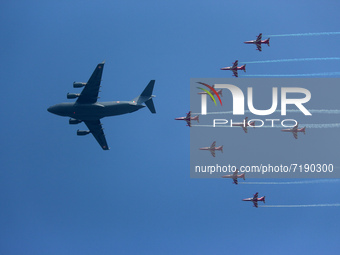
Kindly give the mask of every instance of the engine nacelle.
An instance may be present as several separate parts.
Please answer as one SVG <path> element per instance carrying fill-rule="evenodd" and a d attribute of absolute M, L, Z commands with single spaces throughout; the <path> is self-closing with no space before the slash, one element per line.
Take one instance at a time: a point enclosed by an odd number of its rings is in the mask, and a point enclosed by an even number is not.
<path fill-rule="evenodd" d="M 82 120 L 81 120 L 70 118 L 69 120 L 69 124 L 78 124 L 82 122 Z"/>
<path fill-rule="evenodd" d="M 73 85 L 74 88 L 80 88 L 86 86 L 87 83 L 78 82 L 74 82 Z"/>
<path fill-rule="evenodd" d="M 71 99 L 78 98 L 80 95 L 81 94 L 69 93 L 67 95 L 67 99 Z"/>
<path fill-rule="evenodd" d="M 88 134 L 91 132 L 88 130 L 77 130 L 77 135 L 79 136 L 83 136 Z"/>

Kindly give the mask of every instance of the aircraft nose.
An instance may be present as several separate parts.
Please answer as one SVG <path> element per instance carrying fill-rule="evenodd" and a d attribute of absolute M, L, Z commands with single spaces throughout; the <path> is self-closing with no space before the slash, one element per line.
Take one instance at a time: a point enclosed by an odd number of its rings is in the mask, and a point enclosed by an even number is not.
<path fill-rule="evenodd" d="M 47 108 L 47 111 L 51 113 L 55 114 L 55 107 L 53 106 L 49 106 L 51 107 Z"/>

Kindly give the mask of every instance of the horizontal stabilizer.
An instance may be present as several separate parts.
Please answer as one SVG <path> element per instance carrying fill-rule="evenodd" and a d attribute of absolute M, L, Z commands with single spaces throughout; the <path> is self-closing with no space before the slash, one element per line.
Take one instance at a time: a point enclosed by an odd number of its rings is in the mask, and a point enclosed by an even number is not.
<path fill-rule="evenodd" d="M 148 100 L 145 102 L 145 103 L 148 108 L 149 109 L 151 113 L 156 113 L 156 112 L 152 98 Z"/>

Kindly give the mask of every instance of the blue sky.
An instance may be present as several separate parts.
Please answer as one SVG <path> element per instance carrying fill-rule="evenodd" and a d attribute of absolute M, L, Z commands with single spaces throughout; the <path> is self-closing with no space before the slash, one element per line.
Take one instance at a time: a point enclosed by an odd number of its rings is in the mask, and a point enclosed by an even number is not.
<path fill-rule="evenodd" d="M 0 12 L 2 92 L 0 98 L 2 103 L 0 191 L 0 254 L 224 254 L 228 253 L 295 254 L 335 254 L 339 249 L 339 207 L 309 208 L 252 208 L 251 204 L 240 201 L 258 191 L 267 198 L 267 203 L 294 204 L 339 203 L 339 184 L 327 183 L 299 185 L 234 185 L 222 179 L 190 179 L 189 128 L 173 119 L 185 114 L 190 108 L 189 95 L 190 78 L 216 78 L 231 77 L 230 73 L 218 69 L 229 65 L 237 59 L 241 62 L 274 59 L 339 57 L 339 35 L 328 36 L 271 38 L 271 47 L 264 46 L 260 54 L 253 45 L 244 45 L 242 41 L 254 39 L 261 31 L 264 35 L 312 32 L 339 32 L 339 2 L 333 1 L 314 2 L 294 1 L 243 1 L 239 2 L 219 1 L 133 1 L 8 1 L 1 4 Z M 102 101 L 129 100 L 139 95 L 150 80 L 155 78 L 154 100 L 157 114 L 153 115 L 146 109 L 127 115 L 102 119 L 111 151 L 102 151 L 92 136 L 76 137 L 76 129 L 86 129 L 83 123 L 78 126 L 70 126 L 67 119 L 50 114 L 45 110 L 51 105 L 65 101 L 67 92 L 78 92 L 71 86 L 74 81 L 87 82 L 96 65 L 106 59 L 100 96 Z M 247 74 L 301 74 L 339 71 L 339 60 L 247 65 Z M 339 149 L 338 129 L 326 129 L 334 136 L 324 148 L 318 148 L 319 134 L 310 135 L 309 147 L 316 146 L 316 152 L 309 152 L 312 160 L 318 152 L 336 157 Z M 296 148 L 286 140 L 287 151 L 299 153 L 306 157 L 304 148 Z M 339 123 L 339 115 L 333 115 L 326 120 Z M 339 102 L 327 102 L 334 109 L 339 109 Z M 334 88 L 334 94 L 339 93 L 339 88 Z"/>

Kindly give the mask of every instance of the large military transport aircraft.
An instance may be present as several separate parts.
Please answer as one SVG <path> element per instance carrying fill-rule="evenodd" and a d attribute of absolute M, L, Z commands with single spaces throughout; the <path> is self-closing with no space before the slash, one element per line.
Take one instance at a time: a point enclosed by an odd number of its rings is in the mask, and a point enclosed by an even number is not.
<path fill-rule="evenodd" d="M 152 113 L 156 113 L 152 98 L 155 97 L 152 93 L 154 86 L 155 80 L 151 80 L 142 93 L 134 99 L 130 101 L 97 102 L 101 80 L 104 64 L 104 62 L 98 64 L 87 83 L 76 82 L 72 83 L 74 88 L 79 88 L 84 87 L 80 94 L 68 93 L 66 98 L 70 99 L 77 98 L 76 102 L 62 103 L 49 107 L 47 110 L 52 113 L 61 116 L 66 116 L 70 117 L 69 124 L 77 124 L 84 122 L 89 130 L 78 130 L 76 134 L 80 136 L 90 134 L 91 132 L 104 151 L 109 149 L 102 126 L 100 119 L 106 117 L 119 115 L 134 112 L 144 107 L 144 102 Z"/>

